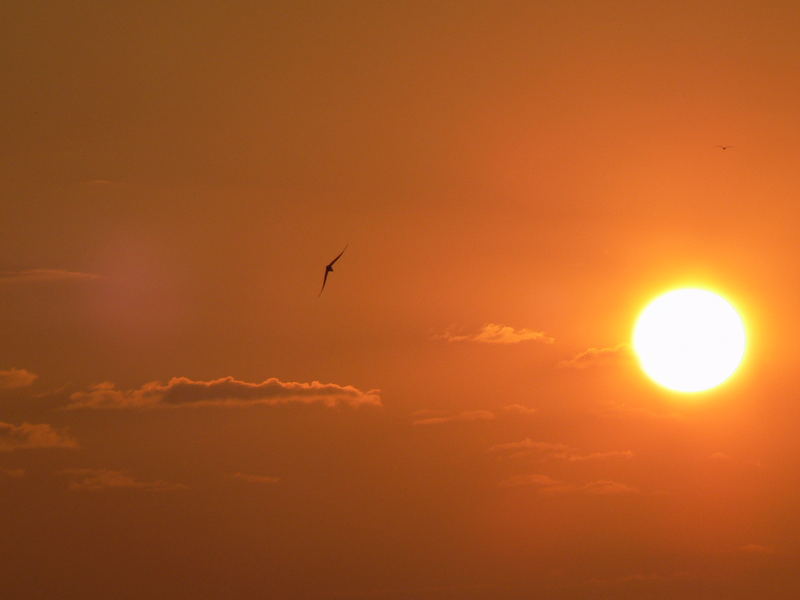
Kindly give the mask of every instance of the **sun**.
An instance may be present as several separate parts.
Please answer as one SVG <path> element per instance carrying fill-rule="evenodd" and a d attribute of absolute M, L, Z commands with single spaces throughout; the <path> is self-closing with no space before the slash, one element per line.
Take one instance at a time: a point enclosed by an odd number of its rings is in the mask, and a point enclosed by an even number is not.
<path fill-rule="evenodd" d="M 667 292 L 653 300 L 638 317 L 633 334 L 633 348 L 645 373 L 658 384 L 671 390 L 687 393 L 699 392 L 716 387 L 728 379 L 738 368 L 744 356 L 746 345 L 746 331 L 741 317 L 729 302 L 715 293 L 700 288 L 683 288 Z"/>

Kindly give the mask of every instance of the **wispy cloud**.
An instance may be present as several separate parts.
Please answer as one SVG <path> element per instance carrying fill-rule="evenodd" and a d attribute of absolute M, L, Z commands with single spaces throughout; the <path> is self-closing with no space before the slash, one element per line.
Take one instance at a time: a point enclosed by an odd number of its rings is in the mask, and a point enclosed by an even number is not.
<path fill-rule="evenodd" d="M 0 468 L 0 475 L 10 478 L 22 478 L 25 474 L 25 470 L 20 468 Z"/>
<path fill-rule="evenodd" d="M 632 486 L 619 482 L 608 480 L 598 480 L 578 486 L 576 492 L 594 495 L 616 495 L 635 494 L 640 493 L 638 489 Z"/>
<path fill-rule="evenodd" d="M 229 474 L 232 478 L 244 481 L 248 483 L 261 484 L 275 484 L 279 482 L 281 478 L 270 476 L 253 474 L 238 472 Z"/>
<path fill-rule="evenodd" d="M 6 370 L 0 370 L 0 389 L 15 389 L 30 386 L 39 376 L 25 369 L 10 368 Z"/>
<path fill-rule="evenodd" d="M 764 466 L 761 461 L 757 459 L 747 459 L 735 458 L 726 453 L 721 451 L 717 451 L 709 455 L 708 459 L 713 462 L 721 465 L 724 464 L 760 468 Z"/>
<path fill-rule="evenodd" d="M 614 346 L 608 347 L 593 347 L 581 352 L 574 357 L 570 359 L 562 361 L 557 365 L 561 368 L 567 368 L 584 369 L 592 367 L 606 366 L 620 364 L 628 361 L 632 359 L 632 354 L 629 344 L 621 343 Z"/>
<path fill-rule="evenodd" d="M 412 424 L 422 426 L 435 425 L 456 422 L 493 421 L 502 416 L 506 415 L 530 417 L 539 411 L 535 408 L 529 407 L 518 404 L 512 404 L 504 406 L 500 409 L 490 410 L 483 409 L 467 411 L 453 412 L 426 409 L 418 410 L 412 413 L 414 417 Z"/>
<path fill-rule="evenodd" d="M 96 274 L 71 271 L 59 269 L 29 269 L 27 270 L 5 271 L 0 271 L 0 284 L 14 284 L 48 282 L 75 281 L 84 281 L 98 279 L 100 276 Z"/>
<path fill-rule="evenodd" d="M 585 454 L 570 454 L 565 459 L 572 462 L 589 461 L 598 461 L 612 459 L 631 459 L 635 454 L 629 450 L 612 450 L 610 451 L 602 451 Z"/>
<path fill-rule="evenodd" d="M 498 444 L 489 448 L 490 452 L 496 453 L 508 458 L 525 457 L 531 456 L 543 460 L 560 460 L 572 462 L 598 461 L 612 459 L 630 459 L 635 454 L 629 450 L 617 450 L 593 452 L 584 452 L 563 443 L 537 441 L 527 438 L 520 441 Z"/>
<path fill-rule="evenodd" d="M 738 547 L 738 551 L 749 554 L 756 554 L 769 555 L 775 553 L 775 548 L 771 546 L 764 545 L 752 543 Z"/>
<path fill-rule="evenodd" d="M 640 493 L 637 488 L 622 483 L 609 480 L 598 480 L 582 484 L 578 484 L 561 481 L 544 474 L 525 474 L 511 477 L 502 481 L 500 485 L 506 487 L 533 486 L 541 493 L 553 495 L 564 494 L 592 495 L 597 496 L 626 495 Z"/>
<path fill-rule="evenodd" d="M 522 328 L 516 329 L 510 326 L 493 323 L 488 323 L 481 328 L 478 332 L 462 335 L 449 332 L 435 335 L 434 338 L 445 340 L 451 342 L 473 342 L 491 344 L 513 344 L 528 341 L 536 341 L 549 344 L 555 342 L 554 338 L 541 331 Z"/>
<path fill-rule="evenodd" d="M 686 578 L 690 575 L 685 572 L 677 572 L 672 574 L 650 573 L 637 573 L 605 578 L 593 578 L 587 581 L 587 583 L 605 585 L 630 584 L 656 582 L 661 582 L 678 579 Z"/>
<path fill-rule="evenodd" d="M 538 409 L 518 404 L 511 404 L 503 407 L 503 410 L 509 413 L 519 415 L 527 416 L 531 416 L 538 413 Z"/>
<path fill-rule="evenodd" d="M 6 452 L 24 449 L 55 448 L 75 448 L 79 445 L 75 440 L 64 433 L 58 431 L 48 424 L 37 424 L 23 423 L 19 425 L 0 422 L 0 452 Z"/>
<path fill-rule="evenodd" d="M 138 480 L 122 471 L 106 469 L 77 468 L 63 470 L 62 473 L 70 477 L 69 490 L 76 491 L 96 492 L 113 489 L 132 489 L 157 492 L 166 491 L 176 491 L 188 489 L 184 484 L 161 481 L 144 481 Z"/>
<path fill-rule="evenodd" d="M 535 441 L 529 438 L 526 438 L 520 441 L 497 444 L 489 448 L 490 452 L 497 453 L 505 457 L 512 458 L 522 456 L 538 455 L 551 457 L 564 455 L 570 450 L 569 446 L 562 443 L 553 443 L 549 442 Z"/>
<path fill-rule="evenodd" d="M 495 420 L 496 416 L 493 412 L 486 410 L 475 410 L 473 411 L 467 411 L 439 416 L 433 416 L 418 418 L 412 422 L 413 425 L 420 426 L 426 426 L 457 422 L 491 421 Z"/>
<path fill-rule="evenodd" d="M 709 455 L 709 459 L 713 461 L 724 462 L 730 461 L 731 457 L 727 454 L 721 451 L 717 451 Z"/>
<path fill-rule="evenodd" d="M 293 404 L 319 404 L 327 407 L 350 406 L 381 406 L 380 390 L 363 391 L 353 386 L 329 383 L 325 384 L 315 381 L 309 383 L 297 382 L 284 382 L 274 377 L 254 384 L 229 377 L 206 381 L 197 381 L 182 377 L 174 377 L 166 383 L 154 381 L 132 390 L 120 390 L 113 383 L 107 382 L 97 384 L 84 391 L 71 393 L 68 409 L 138 409 L 201 406 L 238 407 L 259 405 L 270 406 Z"/>
<path fill-rule="evenodd" d="M 530 474 L 516 475 L 503 480 L 500 485 L 504 487 L 533 486 L 543 489 L 555 489 L 567 485 L 563 482 L 555 479 L 547 475 L 534 473 Z"/>

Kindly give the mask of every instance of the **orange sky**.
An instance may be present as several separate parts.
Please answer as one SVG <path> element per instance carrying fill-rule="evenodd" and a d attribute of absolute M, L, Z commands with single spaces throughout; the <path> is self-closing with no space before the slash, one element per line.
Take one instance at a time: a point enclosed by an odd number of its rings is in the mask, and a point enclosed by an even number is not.
<path fill-rule="evenodd" d="M 361 599 L 704 599 L 797 598 L 800 551 L 800 439 L 797 435 L 797 257 L 800 9 L 795 2 L 119 2 L 11 1 L 0 19 L 3 82 L 0 235 L 0 552 L 4 597 L 16 599 L 194 598 Z M 741 308 L 751 336 L 746 364 L 721 388 L 694 398 L 672 394 L 647 380 L 625 349 L 636 314 L 656 294 L 684 283 L 711 287 Z M 322 267 L 350 243 L 319 299 Z"/>

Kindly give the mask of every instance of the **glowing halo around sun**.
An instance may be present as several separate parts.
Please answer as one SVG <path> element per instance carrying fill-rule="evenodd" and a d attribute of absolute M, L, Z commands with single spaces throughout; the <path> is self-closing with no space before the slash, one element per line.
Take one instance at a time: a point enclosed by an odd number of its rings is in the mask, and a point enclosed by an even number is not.
<path fill-rule="evenodd" d="M 746 331 L 741 317 L 729 302 L 713 292 L 696 288 L 684 288 L 670 291 L 654 299 L 639 316 L 633 331 L 633 349 L 644 372 L 656 383 L 671 390 L 686 393 L 700 392 L 716 387 L 728 379 L 738 368 L 744 356 L 746 344 Z"/>

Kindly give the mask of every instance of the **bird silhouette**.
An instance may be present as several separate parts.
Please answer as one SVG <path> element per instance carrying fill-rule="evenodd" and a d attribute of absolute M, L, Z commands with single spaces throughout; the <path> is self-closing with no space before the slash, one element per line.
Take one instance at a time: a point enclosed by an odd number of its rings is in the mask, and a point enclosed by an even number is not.
<path fill-rule="evenodd" d="M 328 276 L 329 273 L 333 272 L 333 266 L 341 257 L 343 255 L 349 244 L 347 244 L 341 252 L 329 263 L 325 266 L 325 270 L 321 289 L 317 297 L 321 296 L 322 292 L 324 291 Z"/>
<path fill-rule="evenodd" d="M 726 145 L 717 145 L 717 147 L 723 150 L 723 151 L 729 149 L 733 147 L 734 146 Z"/>

